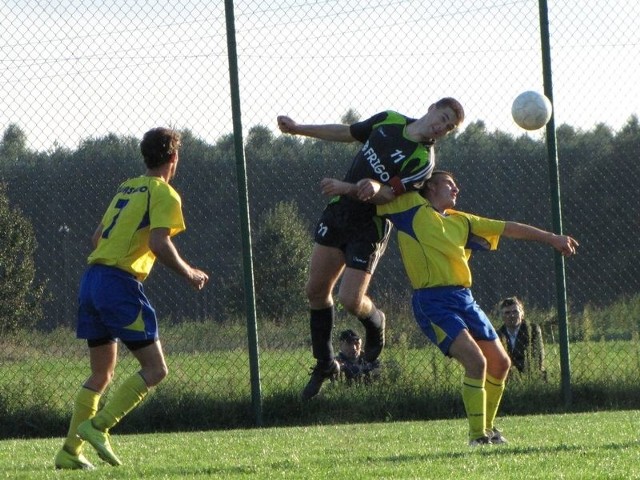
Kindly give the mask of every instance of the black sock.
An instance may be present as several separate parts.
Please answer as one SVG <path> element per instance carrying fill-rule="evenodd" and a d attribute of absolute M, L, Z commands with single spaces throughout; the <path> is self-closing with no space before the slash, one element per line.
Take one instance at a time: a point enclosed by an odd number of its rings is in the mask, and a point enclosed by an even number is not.
<path fill-rule="evenodd" d="M 310 326 L 313 356 L 322 364 L 331 364 L 334 358 L 334 354 L 331 335 L 334 322 L 334 306 L 318 310 L 310 309 Z"/>
<path fill-rule="evenodd" d="M 371 313 L 366 317 L 359 317 L 358 319 L 366 329 L 373 327 L 375 329 L 379 329 L 382 325 L 382 313 L 377 307 L 373 306 Z"/>
<path fill-rule="evenodd" d="M 369 316 L 358 319 L 365 328 L 366 336 L 364 348 L 364 357 L 367 362 L 373 362 L 377 360 L 383 350 L 385 342 L 385 335 L 383 325 L 384 313 L 374 306 Z"/>

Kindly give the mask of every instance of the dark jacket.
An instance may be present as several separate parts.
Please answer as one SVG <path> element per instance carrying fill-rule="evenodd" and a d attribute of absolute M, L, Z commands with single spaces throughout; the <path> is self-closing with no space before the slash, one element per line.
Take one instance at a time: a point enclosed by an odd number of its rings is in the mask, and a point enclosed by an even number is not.
<path fill-rule="evenodd" d="M 521 324 L 513 348 L 511 345 L 507 331 L 506 326 L 502 325 L 498 330 L 498 334 L 510 357 L 513 365 L 519 372 L 524 372 L 529 371 L 532 362 L 535 369 L 544 372 L 544 347 L 540 325 L 534 324 L 528 324 L 524 319 Z"/>
<path fill-rule="evenodd" d="M 368 381 L 372 379 L 378 371 L 380 367 L 380 362 L 377 360 L 373 362 L 366 362 L 363 355 L 359 356 L 355 361 L 352 361 L 345 356 L 342 352 L 340 352 L 335 358 L 340 365 L 340 376 L 344 378 L 349 382 L 363 380 Z"/>

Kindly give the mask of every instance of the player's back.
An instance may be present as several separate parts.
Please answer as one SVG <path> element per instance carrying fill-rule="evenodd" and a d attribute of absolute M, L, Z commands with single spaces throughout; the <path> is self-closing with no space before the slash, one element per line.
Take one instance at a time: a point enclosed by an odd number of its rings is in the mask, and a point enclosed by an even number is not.
<path fill-rule="evenodd" d="M 153 205 L 160 205 L 166 219 L 159 220 L 159 226 L 171 228 L 174 234 L 184 229 L 180 207 L 180 197 L 171 186 L 159 177 L 142 176 L 127 180 L 121 184 L 102 218 L 102 233 L 97 246 L 88 259 L 88 263 L 92 264 L 96 263 L 120 268 L 135 275 L 141 280 L 147 277 L 155 260 L 155 255 L 151 252 L 148 244 L 151 224 L 151 210 Z"/>

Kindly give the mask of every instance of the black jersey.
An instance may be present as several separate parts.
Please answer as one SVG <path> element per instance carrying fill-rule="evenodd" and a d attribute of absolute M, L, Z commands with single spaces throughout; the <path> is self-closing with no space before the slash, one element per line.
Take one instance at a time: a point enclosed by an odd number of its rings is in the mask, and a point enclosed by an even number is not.
<path fill-rule="evenodd" d="M 356 183 L 363 178 L 369 178 L 392 187 L 396 195 L 413 190 L 418 190 L 434 169 L 435 158 L 432 144 L 417 142 L 408 138 L 405 134 L 406 126 L 416 120 L 392 111 L 385 111 L 377 114 L 368 119 L 351 125 L 350 132 L 353 137 L 364 144 L 354 158 L 344 180 L 351 183 Z M 334 197 L 331 202 L 343 203 L 353 216 L 375 215 L 375 206 L 346 196 Z"/>
<path fill-rule="evenodd" d="M 433 145 L 417 142 L 406 137 L 404 128 L 415 120 L 395 112 L 388 111 L 377 114 L 367 120 L 351 125 L 350 130 L 352 136 L 364 144 L 354 159 L 344 180 L 354 183 L 364 178 L 370 178 L 391 186 L 397 194 L 418 189 L 433 170 L 434 164 Z"/>

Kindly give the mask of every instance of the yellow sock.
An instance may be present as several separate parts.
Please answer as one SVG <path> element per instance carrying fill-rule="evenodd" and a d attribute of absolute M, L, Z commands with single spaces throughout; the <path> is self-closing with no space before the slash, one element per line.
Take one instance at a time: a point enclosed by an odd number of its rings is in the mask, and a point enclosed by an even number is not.
<path fill-rule="evenodd" d="M 505 380 L 499 380 L 487 374 L 485 386 L 486 394 L 486 428 L 491 430 L 494 426 L 494 422 L 505 387 Z"/>
<path fill-rule="evenodd" d="M 77 431 L 77 426 L 84 421 L 93 417 L 96 413 L 101 395 L 99 393 L 84 387 L 82 387 L 76 396 L 74 404 L 74 408 L 67 436 L 64 443 L 65 450 L 74 455 L 78 455 L 84 442 L 76 435 Z"/>
<path fill-rule="evenodd" d="M 463 381 L 462 396 L 469 423 L 469 439 L 472 440 L 485 435 L 485 420 L 486 412 L 485 410 L 486 396 L 483 379 L 474 379 L 465 376 Z"/>
<path fill-rule="evenodd" d="M 97 429 L 103 431 L 107 431 L 118 423 L 122 418 L 139 404 L 144 398 L 149 390 L 144 380 L 141 375 L 138 373 L 128 378 L 116 391 L 111 398 L 92 420 L 93 426 Z"/>

